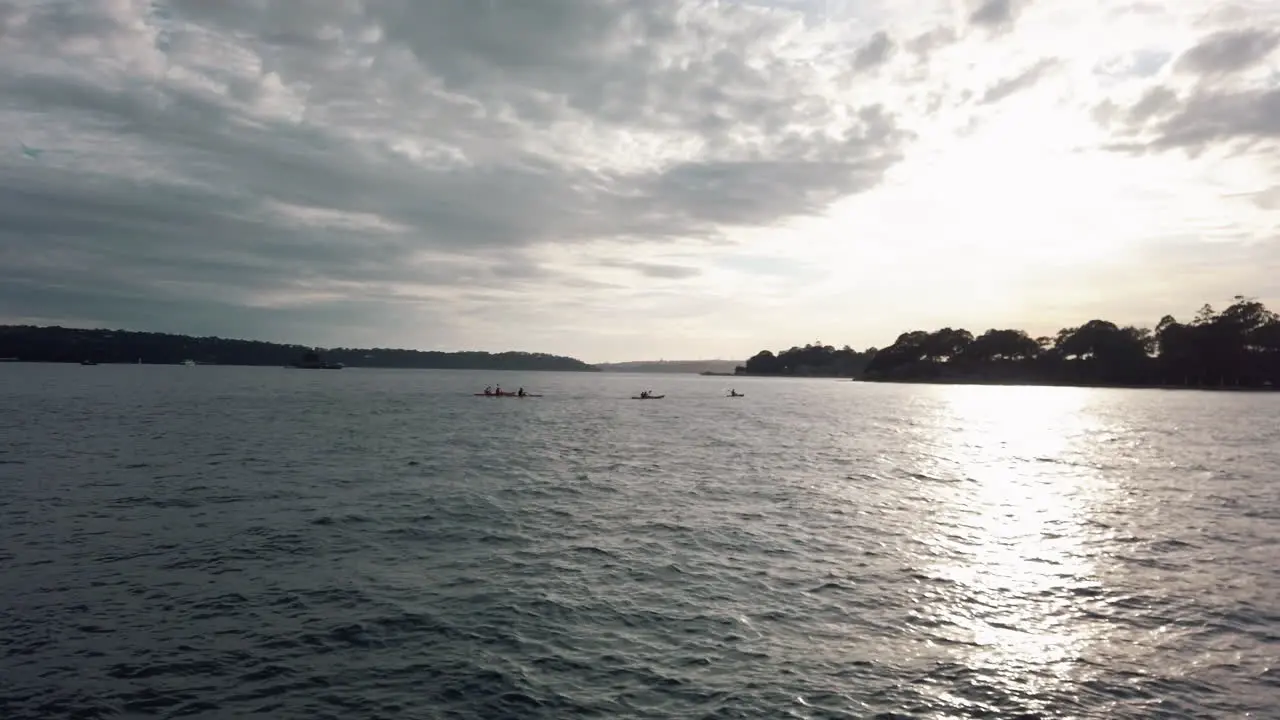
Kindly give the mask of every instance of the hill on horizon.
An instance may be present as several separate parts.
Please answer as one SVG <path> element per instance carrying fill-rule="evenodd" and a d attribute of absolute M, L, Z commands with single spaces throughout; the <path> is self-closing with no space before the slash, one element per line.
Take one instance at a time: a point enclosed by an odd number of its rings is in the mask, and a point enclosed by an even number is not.
<path fill-rule="evenodd" d="M 447 352 L 384 348 L 314 348 L 301 345 L 211 337 L 197 337 L 165 333 L 99 329 L 0 325 L 0 357 L 33 362 L 72 362 L 174 364 L 189 360 L 202 364 L 262 366 L 282 366 L 298 361 L 307 351 L 319 351 L 327 362 L 341 363 L 349 367 L 427 369 L 597 371 L 594 367 L 578 359 L 544 353 L 512 352 L 493 353 L 480 351 Z"/>
<path fill-rule="evenodd" d="M 711 360 L 685 360 L 631 361 L 612 363 L 595 363 L 594 366 L 605 372 L 677 373 L 700 373 L 704 372 L 727 373 L 733 373 L 736 367 L 742 365 L 743 361 L 713 359 Z"/>

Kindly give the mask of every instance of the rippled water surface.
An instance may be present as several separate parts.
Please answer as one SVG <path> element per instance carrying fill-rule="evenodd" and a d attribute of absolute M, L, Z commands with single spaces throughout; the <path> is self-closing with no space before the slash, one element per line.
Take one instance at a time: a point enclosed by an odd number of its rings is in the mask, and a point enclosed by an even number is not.
<path fill-rule="evenodd" d="M 0 718 L 216 717 L 327 718 L 1205 718 L 1280 717 L 1280 396 L 1225 393 L 873 385 L 828 381 L 642 376 L 346 370 L 339 373 L 221 367 L 51 366 L 10 364 L 0 374 Z M 470 393 L 492 381 L 547 394 L 527 400 L 473 398 Z M 646 386 L 668 395 L 662 402 L 626 399 Z M 748 396 L 723 398 L 730 382 Z"/>

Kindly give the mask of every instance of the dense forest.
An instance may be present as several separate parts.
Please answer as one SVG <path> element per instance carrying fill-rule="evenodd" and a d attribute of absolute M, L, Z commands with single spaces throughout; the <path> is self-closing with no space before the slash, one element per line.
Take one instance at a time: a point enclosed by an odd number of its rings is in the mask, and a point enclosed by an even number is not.
<path fill-rule="evenodd" d="M 775 354 L 767 350 L 758 353 L 736 369 L 735 375 L 777 375 L 811 377 L 858 377 L 876 354 L 876 350 L 872 348 L 865 351 L 857 351 L 847 346 L 839 349 L 818 342 L 801 347 L 793 347 Z"/>
<path fill-rule="evenodd" d="M 190 360 L 203 364 L 265 366 L 282 366 L 298 363 L 311 347 L 255 341 L 131 331 L 23 326 L 0 326 L 0 357 L 35 362 L 74 362 L 172 364 Z M 442 352 L 379 348 L 369 349 L 334 348 L 320 351 L 325 362 L 355 367 L 442 369 L 594 371 L 594 367 L 576 359 L 548 354 L 516 352 Z"/>
<path fill-rule="evenodd" d="M 775 356 L 765 351 L 750 359 L 743 371 L 749 374 L 823 374 L 858 377 L 869 381 L 1002 383 L 1135 386 L 1280 387 L 1280 317 L 1255 300 L 1239 296 L 1221 313 L 1206 304 L 1189 323 L 1167 315 L 1152 330 L 1095 319 L 1080 326 L 1062 329 L 1055 336 L 1034 338 L 1018 329 L 990 329 L 977 336 L 966 330 L 950 328 L 902 333 L 892 345 L 879 350 L 867 350 L 870 360 L 853 372 L 814 373 L 798 372 L 799 367 L 834 368 L 840 364 L 833 359 L 859 356 L 820 345 L 793 349 Z"/>

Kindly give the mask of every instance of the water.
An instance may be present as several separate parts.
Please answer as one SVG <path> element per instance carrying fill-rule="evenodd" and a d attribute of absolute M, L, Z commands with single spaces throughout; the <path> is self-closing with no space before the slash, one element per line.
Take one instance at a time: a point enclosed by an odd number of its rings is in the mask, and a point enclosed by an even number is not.
<path fill-rule="evenodd" d="M 10 364 L 0 370 L 0 718 L 264 717 L 279 718 L 1211 718 L 1274 717 L 1280 705 L 1280 447 L 1277 437 L 1280 395 L 867 385 L 846 382 L 686 377 L 349 370 L 322 372 L 220 367 L 52 366 Z M 468 393 L 493 382 L 548 394 L 539 400 L 475 399 Z M 625 399 L 648 386 L 669 397 L 652 403 Z M 748 397 L 721 397 L 732 384 Z"/>

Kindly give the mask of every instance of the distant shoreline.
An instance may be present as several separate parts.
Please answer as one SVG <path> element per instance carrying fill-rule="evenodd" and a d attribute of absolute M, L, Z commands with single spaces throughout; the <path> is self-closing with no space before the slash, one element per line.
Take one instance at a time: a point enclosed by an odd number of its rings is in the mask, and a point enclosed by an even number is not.
<path fill-rule="evenodd" d="M 1099 384 L 1043 381 L 1039 382 L 1035 381 L 964 379 L 944 379 L 934 378 L 913 380 L 909 379 L 877 380 L 853 377 L 850 381 L 876 385 L 954 385 L 987 386 L 1046 387 L 1097 389 L 1168 390 L 1264 393 L 1275 392 L 1280 389 L 1274 386 L 1204 385 L 1155 384 Z"/>
<path fill-rule="evenodd" d="M 716 359 L 709 360 L 678 360 L 632 361 L 605 363 L 594 363 L 593 366 L 604 372 L 619 373 L 672 374 L 732 374 L 735 369 L 741 365 L 741 361 Z"/>
<path fill-rule="evenodd" d="M 832 375 L 785 374 L 757 373 L 744 372 L 742 373 L 732 373 L 727 375 L 731 377 L 762 378 L 797 379 L 822 380 L 847 381 L 853 380 L 856 381 L 861 379 L 856 377 Z"/>
<path fill-rule="evenodd" d="M 1032 380 L 959 378 L 953 379 L 934 378 L 920 379 L 870 379 L 863 377 L 840 377 L 836 376 L 739 373 L 733 377 L 755 377 L 789 379 L 827 380 L 862 383 L 873 385 L 950 385 L 1028 387 L 1057 387 L 1099 389 L 1168 390 L 1263 393 L 1280 391 L 1280 387 L 1274 386 L 1151 384 L 1111 384 L 1056 381 L 1036 381 Z"/>
<path fill-rule="evenodd" d="M 967 379 L 875 379 L 809 375 L 783 375 L 740 373 L 736 374 L 651 372 L 638 371 L 624 372 L 613 371 L 605 374 L 636 374 L 695 375 L 707 377 L 770 378 L 793 380 L 819 380 L 860 383 L 871 385 L 920 385 L 1034 387 L 1217 392 L 1268 393 L 1280 391 L 1280 386 L 1245 386 L 1227 385 L 1223 386 L 1166 384 L 1158 385 L 1122 384 L 1094 384 L 1065 382 Z M 380 366 L 376 365 L 348 365 L 344 369 L 427 371 L 503 372 L 559 372 L 580 373 L 584 371 L 552 368 L 443 367 Z M 37 364 L 71 366 L 80 366 L 82 362 L 69 360 L 26 360 L 19 358 L 0 358 L 0 364 Z M 184 367 L 183 362 L 124 362 L 102 361 L 94 366 L 171 367 Z M 197 367 L 274 368 L 290 370 L 305 369 L 283 365 L 200 362 Z"/>
<path fill-rule="evenodd" d="M 598 368 L 572 357 L 533 352 L 440 351 L 393 348 L 322 348 L 254 340 L 123 330 L 72 328 L 56 326 L 0 325 L 0 358 L 31 362 L 76 363 L 84 365 L 122 364 L 254 366 L 276 367 L 303 365 L 303 369 L 335 369 L 342 367 L 429 369 L 601 372 Z"/>
<path fill-rule="evenodd" d="M 351 370 L 455 371 L 480 372 L 562 372 L 579 374 L 583 373 L 600 372 L 580 369 L 532 368 L 472 367 L 434 367 L 359 365 L 346 365 L 342 369 Z M 304 368 L 286 364 L 282 365 L 251 363 L 219 363 L 201 361 L 190 367 L 264 368 L 269 369 L 276 368 L 284 370 L 309 370 L 322 368 Z M 116 366 L 123 367 L 182 367 L 187 366 L 182 362 L 144 361 L 140 363 L 123 361 L 99 361 L 91 364 L 96 367 Z M 84 365 L 82 361 L 66 360 L 26 360 L 19 358 L 2 358 L 0 364 L 79 366 Z"/>

